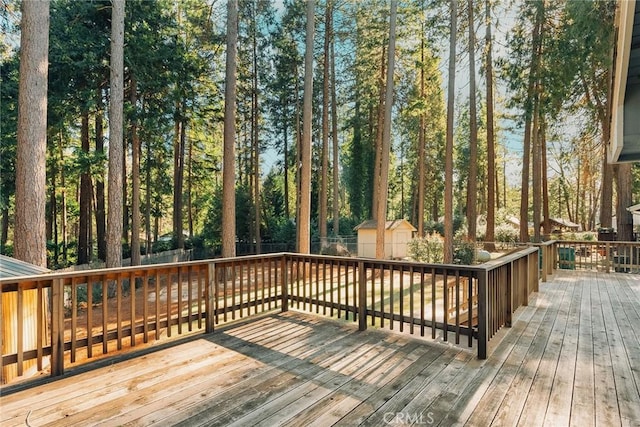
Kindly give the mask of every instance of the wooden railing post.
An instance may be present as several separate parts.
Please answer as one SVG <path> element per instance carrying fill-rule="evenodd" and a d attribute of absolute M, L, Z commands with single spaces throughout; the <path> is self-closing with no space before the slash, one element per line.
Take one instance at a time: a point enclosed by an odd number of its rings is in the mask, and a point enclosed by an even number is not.
<path fill-rule="evenodd" d="M 540 257 L 542 257 L 542 265 L 539 266 L 539 269 L 542 270 L 542 281 L 545 282 L 547 281 L 547 268 L 548 262 L 547 258 L 551 258 L 551 254 L 549 250 L 549 246 L 543 244 L 538 247 L 538 262 L 540 262 Z"/>
<path fill-rule="evenodd" d="M 52 317 L 51 321 L 52 325 L 51 334 L 52 353 L 51 354 L 51 376 L 61 376 L 64 372 L 64 290 L 63 279 L 54 279 L 52 282 Z"/>
<path fill-rule="evenodd" d="M 514 279 L 514 274 L 513 269 L 516 268 L 516 261 L 512 261 L 504 267 L 508 268 L 507 269 L 507 304 L 504 323 L 507 328 L 511 328 L 511 315 L 516 309 L 520 305 L 520 301 L 514 301 L 515 297 L 520 294 L 516 288 L 517 284 Z"/>
<path fill-rule="evenodd" d="M 289 278 L 288 271 L 288 264 L 287 255 L 283 254 L 280 261 L 281 277 L 281 293 L 282 303 L 281 301 L 282 308 L 282 312 L 288 311 L 288 300 L 289 302 L 288 287 Z"/>
<path fill-rule="evenodd" d="M 215 300 L 216 296 L 215 287 L 215 281 L 216 273 L 215 264 L 212 262 L 208 264 L 206 276 L 206 296 L 205 300 L 206 308 L 206 323 L 205 327 L 206 333 L 210 333 L 214 331 L 215 317 Z"/>
<path fill-rule="evenodd" d="M 478 277 L 478 359 L 487 359 L 488 333 L 488 323 L 489 319 L 488 306 L 488 294 L 487 290 L 488 280 L 488 270 L 479 272 Z"/>
<path fill-rule="evenodd" d="M 359 330 L 363 331 L 367 329 L 366 314 L 366 300 L 367 296 L 366 287 L 366 272 L 364 264 L 364 261 L 360 260 L 358 263 L 358 312 Z"/>

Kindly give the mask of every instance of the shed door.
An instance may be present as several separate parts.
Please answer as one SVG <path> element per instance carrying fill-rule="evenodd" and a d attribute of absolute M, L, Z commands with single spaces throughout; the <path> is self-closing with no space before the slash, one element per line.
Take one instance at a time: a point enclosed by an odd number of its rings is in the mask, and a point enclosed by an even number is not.
<path fill-rule="evenodd" d="M 395 248 L 394 258 L 403 258 L 407 256 L 407 245 L 410 239 L 410 231 L 398 231 L 396 235 Z"/>

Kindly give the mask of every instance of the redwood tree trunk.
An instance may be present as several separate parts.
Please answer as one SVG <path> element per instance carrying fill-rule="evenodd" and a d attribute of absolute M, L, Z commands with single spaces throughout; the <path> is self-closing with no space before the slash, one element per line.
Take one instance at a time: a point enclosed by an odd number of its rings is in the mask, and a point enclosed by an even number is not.
<path fill-rule="evenodd" d="M 236 213 L 235 202 L 235 141 L 236 131 L 235 126 L 236 104 L 236 84 L 238 24 L 238 5 L 237 0 L 229 0 L 227 4 L 227 34 L 225 103 L 224 117 L 223 190 L 222 235 L 222 257 L 234 257 L 236 253 L 236 226 L 235 217 Z"/>
<path fill-rule="evenodd" d="M 308 254 L 310 251 L 310 232 L 311 196 L 311 159 L 312 125 L 313 67 L 313 49 L 315 10 L 315 0 L 308 0 L 306 7 L 306 33 L 305 62 L 302 135 L 300 146 L 301 163 L 300 176 L 300 195 L 298 223 L 297 248 L 299 253 Z"/>
<path fill-rule="evenodd" d="M 95 186 L 96 204 L 95 216 L 96 224 L 97 255 L 99 260 L 106 261 L 106 221 L 105 198 L 105 186 L 103 180 L 96 180 Z M 97 154 L 104 153 L 104 142 L 102 100 L 101 91 L 99 88 L 98 97 L 99 107 L 96 113 L 95 122 L 95 150 Z"/>
<path fill-rule="evenodd" d="M 131 107 L 135 113 L 131 123 L 132 153 L 132 178 L 131 176 L 132 184 L 131 221 L 131 266 L 140 265 L 141 258 L 140 249 L 140 143 L 138 133 L 138 125 L 135 116 L 137 101 L 137 83 L 135 77 L 131 77 L 131 91 L 130 95 Z"/>
<path fill-rule="evenodd" d="M 110 93 L 109 123 L 110 141 L 109 147 L 108 198 L 107 247 L 107 267 L 119 267 L 122 263 L 122 256 L 121 241 L 123 226 L 122 220 L 123 216 L 122 178 L 123 164 L 123 72 L 124 68 L 123 59 L 125 0 L 112 0 L 111 48 L 110 79 L 111 88 Z"/>
<path fill-rule="evenodd" d="M 83 170 L 80 177 L 79 225 L 77 265 L 88 264 L 91 260 L 91 248 L 90 239 L 91 217 L 92 193 L 92 187 L 91 178 L 88 170 Z M 83 111 L 81 121 L 81 147 L 84 154 L 89 155 L 89 122 L 88 111 Z"/>
<path fill-rule="evenodd" d="M 18 259 L 40 266 L 46 266 L 45 208 L 46 202 L 46 179 L 47 105 L 49 0 L 36 1 L 26 0 L 22 2 L 20 68 L 17 137 L 15 222 L 14 236 L 20 236 L 14 240 L 14 256 Z"/>

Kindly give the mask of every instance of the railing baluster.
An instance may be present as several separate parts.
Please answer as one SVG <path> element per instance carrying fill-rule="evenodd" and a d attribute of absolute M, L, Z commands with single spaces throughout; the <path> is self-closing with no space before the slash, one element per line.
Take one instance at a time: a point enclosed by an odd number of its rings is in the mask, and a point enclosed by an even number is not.
<path fill-rule="evenodd" d="M 37 335 L 36 339 L 37 351 L 37 368 L 40 372 L 43 368 L 43 340 L 45 336 L 45 323 L 44 314 L 45 310 L 44 303 L 44 295 L 42 282 L 38 280 L 37 285 Z M 2 319 L 2 311 L 0 308 L 0 319 Z M 2 336 L 0 331 L 0 344 L 2 341 Z M 2 297 L 0 292 L 0 307 Z M 0 365 L 0 371 L 2 371 L 2 367 Z M 1 382 L 1 373 L 0 375 L 0 384 Z"/>
<path fill-rule="evenodd" d="M 136 321 L 136 282 L 135 273 L 131 271 L 129 278 L 130 286 L 130 290 L 129 294 L 130 298 L 130 329 L 131 337 L 130 343 L 133 348 L 136 344 L 136 335 L 135 331 Z"/>
<path fill-rule="evenodd" d="M 107 276 L 103 275 L 102 278 L 102 305 L 101 309 L 102 319 L 102 350 L 103 354 L 108 354 L 108 338 L 107 334 L 108 328 L 108 304 L 109 288 L 112 283 L 108 283 L 112 281 L 112 280 L 107 281 Z"/>
<path fill-rule="evenodd" d="M 367 314 L 366 299 L 367 290 L 366 287 L 366 273 L 364 261 L 360 260 L 357 265 L 358 269 L 358 314 L 359 330 L 362 331 L 366 330 L 367 326 L 366 319 Z"/>
<path fill-rule="evenodd" d="M 149 312 L 148 308 L 149 300 L 149 291 L 148 287 L 149 283 L 149 276 L 147 271 L 143 271 L 143 306 L 143 342 L 146 344 L 149 340 Z"/>

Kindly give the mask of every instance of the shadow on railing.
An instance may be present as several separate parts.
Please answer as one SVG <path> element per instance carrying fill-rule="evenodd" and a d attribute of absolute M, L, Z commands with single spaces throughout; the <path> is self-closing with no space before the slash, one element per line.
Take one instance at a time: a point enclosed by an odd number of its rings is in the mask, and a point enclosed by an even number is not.
<path fill-rule="evenodd" d="M 0 335 L 2 346 L 2 383 L 50 369 L 51 376 L 61 375 L 66 368 L 151 342 L 197 331 L 212 332 L 216 325 L 276 310 L 296 309 L 357 322 L 361 331 L 370 326 L 385 327 L 423 336 L 430 330 L 432 337 L 448 341 L 451 334 L 457 344 L 464 335 L 469 346 L 476 340 L 478 358 L 487 358 L 487 343 L 502 326 L 510 326 L 512 313 L 521 305 L 527 305 L 529 294 L 538 290 L 538 248 L 526 248 L 494 261 L 476 266 L 431 264 L 285 253 L 169 264 L 59 273 L 17 278 L 0 279 L 0 316 L 3 320 Z"/>

